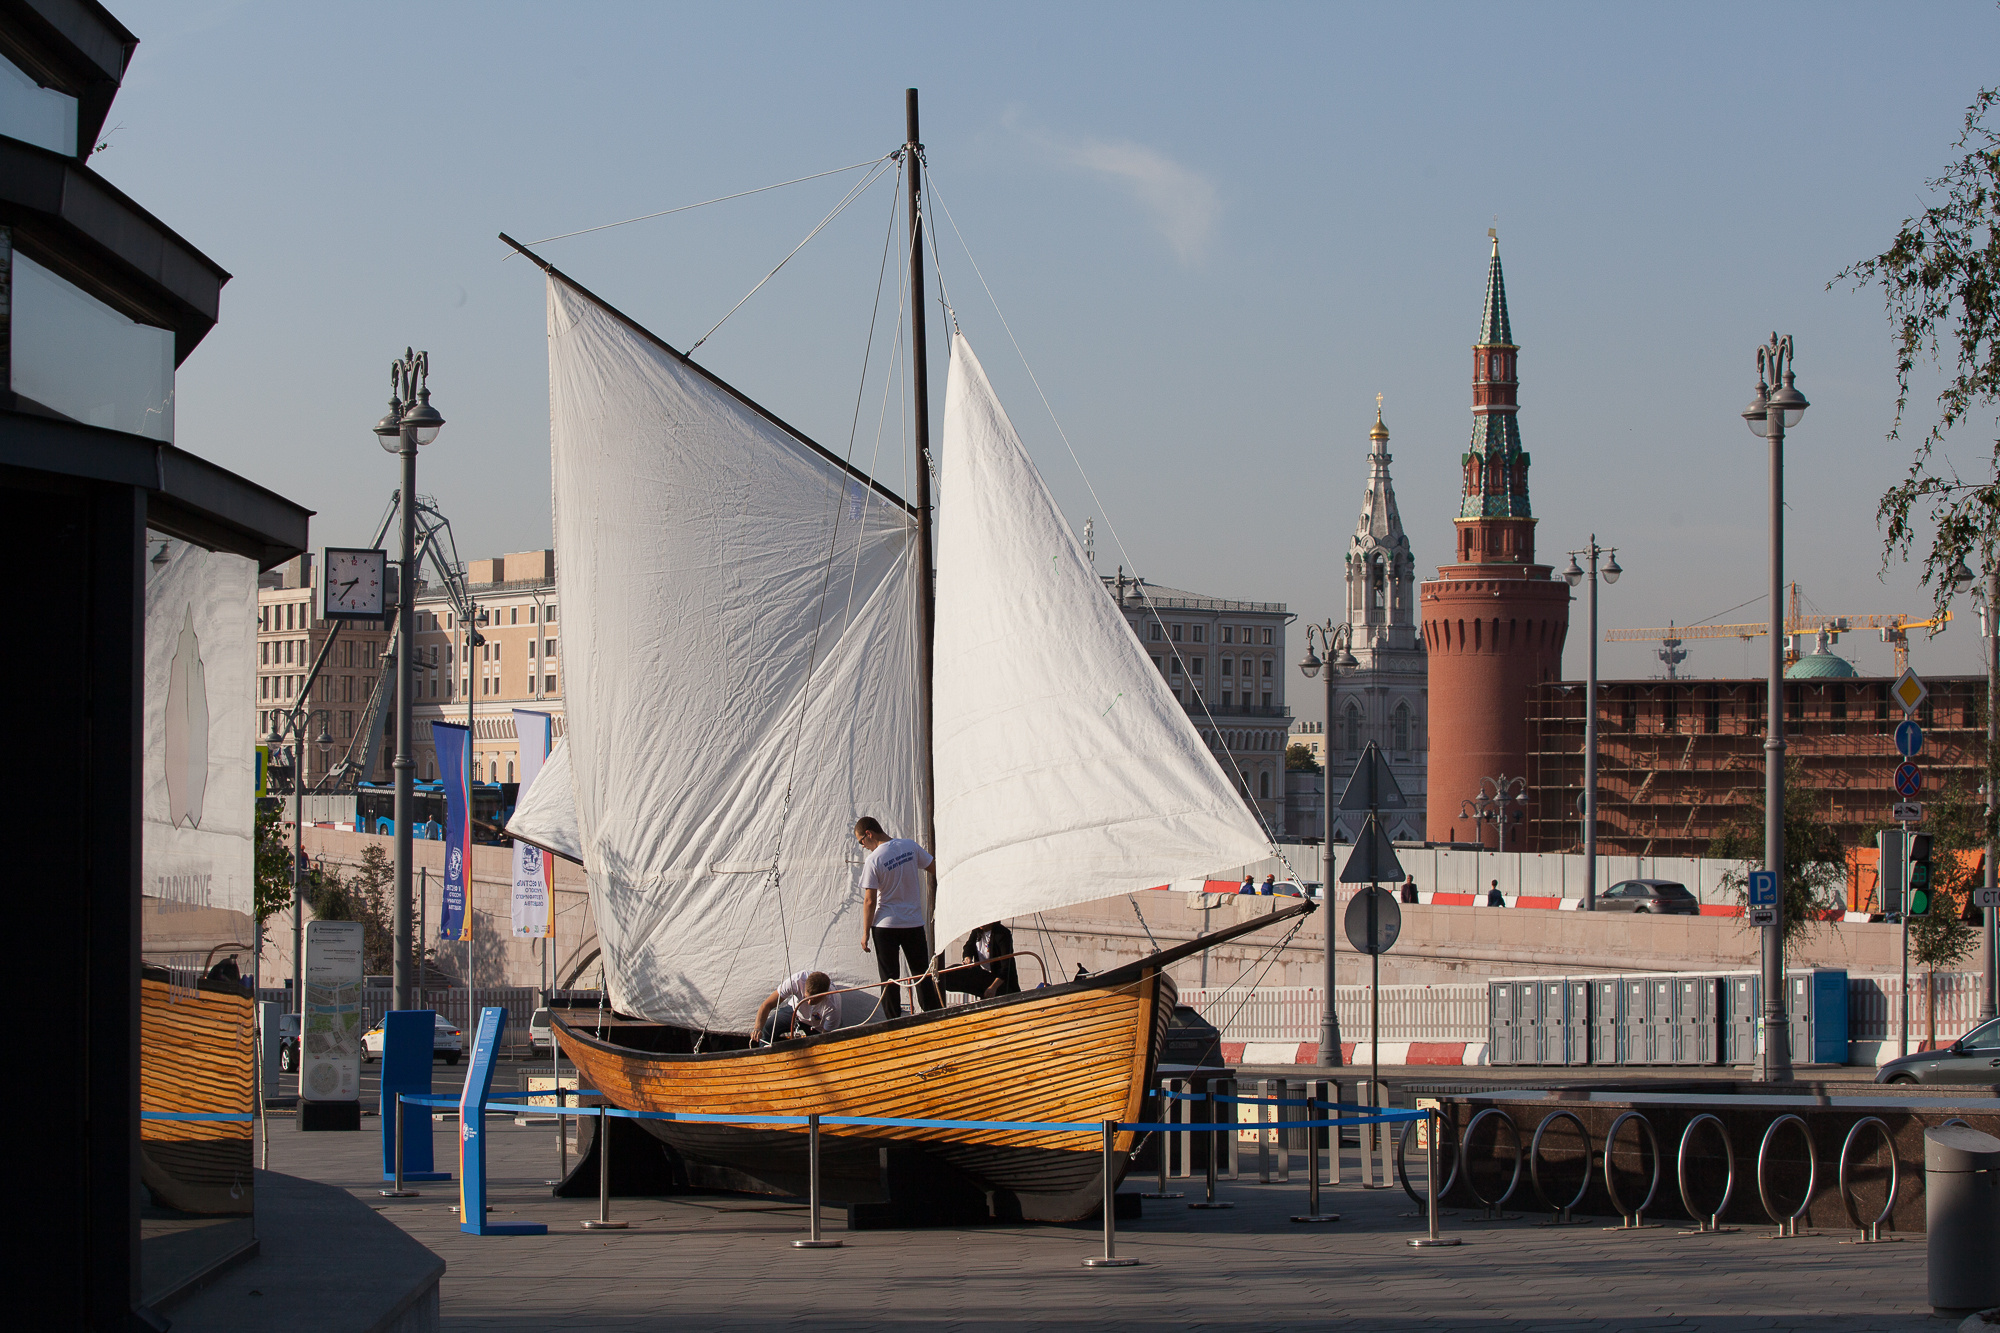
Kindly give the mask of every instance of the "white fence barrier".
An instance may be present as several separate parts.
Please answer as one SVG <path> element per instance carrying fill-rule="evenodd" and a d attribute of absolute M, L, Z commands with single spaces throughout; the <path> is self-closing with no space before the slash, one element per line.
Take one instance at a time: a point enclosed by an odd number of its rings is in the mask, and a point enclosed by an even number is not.
<path fill-rule="evenodd" d="M 1319 1037 L 1324 991 L 1314 987 L 1271 987 L 1252 990 L 1212 987 L 1182 989 L 1181 999 L 1219 1029 L 1226 1041 L 1314 1041 Z M 1384 1042 L 1425 1041 L 1487 1041 L 1489 1034 L 1489 990 L 1485 983 L 1389 986 L 1381 988 L 1381 1035 Z M 1913 970 L 1910 981 L 1909 1047 L 1915 1051 L 1931 1036 L 1934 1007 L 1936 1039 L 1941 1046 L 1961 1036 L 1978 1022 L 1983 978 L 1976 972 L 1939 972 L 1932 978 Z M 1849 977 L 1848 988 L 1849 1041 L 1854 1042 L 1896 1042 L 1900 1036 L 1902 982 L 1899 975 Z M 1368 1031 L 1369 987 L 1344 985 L 1336 990 L 1337 1010 L 1343 1036 L 1355 1041 Z"/>
<path fill-rule="evenodd" d="M 507 1019 L 503 1033 L 503 1044 L 510 1047 L 529 1043 L 528 1023 L 540 1003 L 540 991 L 527 987 L 478 988 L 473 998 L 480 1009 L 499 1005 L 507 1010 Z M 467 994 L 463 987 L 447 990 L 436 989 L 425 991 L 417 1007 L 430 1009 L 461 1030 L 469 1044 L 472 1034 L 468 1023 Z M 367 987 L 362 991 L 363 1029 L 368 1029 L 394 1006 L 394 992 L 391 988 Z M 260 990 L 258 998 L 285 1005 L 289 998 L 289 988 L 267 987 Z"/>

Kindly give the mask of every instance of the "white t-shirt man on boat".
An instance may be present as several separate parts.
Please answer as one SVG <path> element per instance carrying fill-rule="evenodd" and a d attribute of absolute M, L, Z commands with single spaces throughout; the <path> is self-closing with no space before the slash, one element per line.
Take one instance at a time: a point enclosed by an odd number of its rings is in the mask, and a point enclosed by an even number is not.
<path fill-rule="evenodd" d="M 883 982 L 881 1007 L 886 1019 L 901 1017 L 898 959 L 899 951 L 911 970 L 907 975 L 920 976 L 927 973 L 929 954 L 925 920 L 926 887 L 932 875 L 933 857 L 913 840 L 889 837 L 875 818 L 863 815 L 853 828 L 857 842 L 867 851 L 860 880 L 864 891 L 863 950 L 876 952 L 879 976 Z M 925 1011 L 942 1007 L 935 980 L 927 978 L 917 984 L 917 1003 Z"/>
<path fill-rule="evenodd" d="M 827 994 L 831 981 L 825 972 L 802 970 L 790 976 L 763 1002 L 758 1011 L 754 1030 L 773 1041 L 792 1035 L 795 1027 L 800 1035 L 815 1035 L 832 1030 L 837 1022 L 837 1004 Z M 766 1032 L 767 1020 L 773 1024 Z"/>

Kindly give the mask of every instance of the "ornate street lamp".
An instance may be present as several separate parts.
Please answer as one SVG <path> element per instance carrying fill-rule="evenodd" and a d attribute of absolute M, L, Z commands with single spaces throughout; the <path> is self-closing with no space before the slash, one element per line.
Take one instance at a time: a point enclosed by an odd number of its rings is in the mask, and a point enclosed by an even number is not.
<path fill-rule="evenodd" d="M 1586 571 L 1578 564 L 1578 556 L 1588 557 L 1590 588 L 1588 598 L 1588 668 L 1587 673 L 1584 795 L 1585 911 L 1595 911 L 1597 874 L 1596 847 L 1598 784 L 1598 581 L 1614 584 L 1623 572 L 1616 559 L 1616 548 L 1599 548 L 1593 532 L 1585 549 L 1569 552 L 1570 563 L 1563 576 L 1573 589 L 1586 577 Z M 1599 557 L 1609 555 L 1609 563 L 1600 571 Z"/>
<path fill-rule="evenodd" d="M 393 982 L 396 1008 L 415 1008 L 417 998 L 413 991 L 413 873 L 414 759 L 411 749 L 414 680 L 418 554 L 416 538 L 416 464 L 418 448 L 434 441 L 446 421 L 430 403 L 428 389 L 428 354 L 407 349 L 403 358 L 391 364 L 392 395 L 387 412 L 373 429 L 383 450 L 401 458 L 401 488 L 399 494 L 401 540 L 396 642 L 403 646 L 395 662 L 396 755 L 394 761 L 394 825 Z"/>
<path fill-rule="evenodd" d="M 1756 1078 L 1760 1081 L 1789 1081 L 1793 1076 L 1783 982 L 1784 785 L 1783 446 L 1786 429 L 1797 425 L 1809 403 L 1793 384 L 1792 339 L 1774 334 L 1757 352 L 1758 382 L 1754 399 L 1741 413 L 1752 433 L 1769 441 L 1770 501 L 1769 539 L 1770 589 L 1770 655 L 1767 708 L 1765 869 L 1775 876 L 1780 889 L 1772 922 L 1764 928 L 1761 962 L 1764 1036 L 1757 1059 Z"/>
<path fill-rule="evenodd" d="M 1334 847 L 1332 827 L 1335 799 L 1331 769 L 1336 687 L 1340 676 L 1360 666 L 1351 651 L 1352 625 L 1328 619 L 1325 623 L 1306 625 L 1307 656 L 1298 665 L 1308 679 L 1317 678 L 1325 668 L 1326 698 L 1323 738 L 1323 867 L 1321 897 L 1325 924 L 1324 984 L 1325 994 L 1320 1040 L 1321 1065 L 1337 1066 L 1342 1062 L 1336 1005 L 1335 945 L 1337 932 Z"/>

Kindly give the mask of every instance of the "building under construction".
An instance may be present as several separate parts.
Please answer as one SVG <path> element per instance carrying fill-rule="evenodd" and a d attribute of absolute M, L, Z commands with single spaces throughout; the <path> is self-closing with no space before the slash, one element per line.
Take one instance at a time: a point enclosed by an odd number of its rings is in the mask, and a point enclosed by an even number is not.
<path fill-rule="evenodd" d="M 1767 680 L 1601 681 L 1599 690 L 1598 849 L 1602 855 L 1701 856 L 1719 832 L 1763 797 Z M 1859 677 L 1839 658 L 1816 654 L 1800 659 L 1785 681 L 1787 757 L 1821 801 L 1821 812 L 1849 848 L 1891 819 L 1897 754 L 1893 734 L 1903 710 L 1889 698 L 1890 679 Z M 1581 851 L 1585 731 L 1585 683 L 1574 681 L 1542 683 L 1529 692 L 1525 847 L 1533 852 Z M 1917 718 L 1924 732 L 1922 800 L 1936 800 L 1950 787 L 1976 800 L 1985 746 L 1985 678 L 1974 676 L 1933 679 Z"/>

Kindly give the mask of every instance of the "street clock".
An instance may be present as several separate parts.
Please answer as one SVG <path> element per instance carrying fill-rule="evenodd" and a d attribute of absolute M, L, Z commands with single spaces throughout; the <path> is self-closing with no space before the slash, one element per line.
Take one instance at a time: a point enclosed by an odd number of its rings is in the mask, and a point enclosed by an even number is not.
<path fill-rule="evenodd" d="M 326 548 L 322 563 L 322 616 L 329 620 L 383 620 L 386 615 L 386 552 L 379 549 L 345 548 Z"/>

